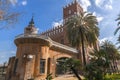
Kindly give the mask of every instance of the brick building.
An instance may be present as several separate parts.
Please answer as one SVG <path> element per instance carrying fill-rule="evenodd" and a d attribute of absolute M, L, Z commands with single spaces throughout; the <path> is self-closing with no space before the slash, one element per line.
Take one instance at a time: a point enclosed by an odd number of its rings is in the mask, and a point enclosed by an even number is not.
<path fill-rule="evenodd" d="M 82 8 L 76 0 L 74 1 L 63 8 L 63 18 L 64 22 L 63 25 L 56 27 L 40 34 L 38 34 L 36 27 L 35 28 L 33 17 L 31 20 L 29 24 L 25 29 L 23 34 L 17 36 L 14 41 L 17 47 L 17 49 L 16 56 L 9 59 L 8 69 L 7 71 L 6 80 L 28 80 L 32 78 L 35 78 L 35 80 L 40 80 L 45 79 L 45 78 L 48 74 L 52 73 L 52 75 L 54 78 L 56 74 L 59 74 L 60 69 L 57 73 L 57 64 L 56 64 L 58 60 L 64 58 L 68 58 L 72 57 L 73 58 L 77 58 L 78 54 L 80 54 L 77 49 L 71 47 L 68 40 L 67 39 L 66 28 L 64 25 L 64 24 L 70 17 L 74 17 L 74 16 L 83 12 L 83 10 Z M 88 59 L 87 55 L 86 54 L 86 59 Z M 80 59 L 82 60 L 82 56 Z"/>
<path fill-rule="evenodd" d="M 0 80 L 5 80 L 5 78 L 7 67 L 8 64 L 5 62 L 4 64 L 0 64 Z"/>

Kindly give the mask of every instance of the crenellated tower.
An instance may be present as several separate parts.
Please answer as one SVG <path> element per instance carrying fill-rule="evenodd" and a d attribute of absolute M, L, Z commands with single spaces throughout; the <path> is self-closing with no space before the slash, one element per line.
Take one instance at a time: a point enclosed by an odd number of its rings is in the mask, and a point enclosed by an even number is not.
<path fill-rule="evenodd" d="M 70 17 L 74 17 L 75 15 L 83 13 L 83 8 L 82 8 L 77 0 L 74 0 L 74 1 L 67 5 L 63 8 L 63 19 L 65 23 Z"/>
<path fill-rule="evenodd" d="M 64 20 L 63 25 L 58 26 L 46 31 L 42 33 L 41 34 L 41 35 L 45 35 L 48 36 L 53 40 L 62 44 L 70 46 L 70 44 L 67 38 L 67 36 L 66 31 L 67 33 L 66 29 L 65 25 L 64 25 L 66 21 L 72 17 L 76 16 L 75 15 L 83 13 L 83 8 L 82 8 L 77 0 L 75 0 L 73 1 L 64 7 L 63 8 L 63 22 Z"/>

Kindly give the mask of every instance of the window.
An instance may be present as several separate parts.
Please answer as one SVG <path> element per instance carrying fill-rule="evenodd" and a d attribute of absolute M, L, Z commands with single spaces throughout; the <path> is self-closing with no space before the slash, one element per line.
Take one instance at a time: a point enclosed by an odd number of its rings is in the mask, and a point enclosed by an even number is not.
<path fill-rule="evenodd" d="M 40 59 L 40 71 L 41 75 L 43 73 L 45 73 L 45 59 Z"/>
<path fill-rule="evenodd" d="M 61 39 L 61 44 L 64 44 L 64 39 Z"/>
<path fill-rule="evenodd" d="M 13 73 L 15 74 L 16 72 L 18 61 L 18 59 L 15 60 L 15 61 Z"/>
<path fill-rule="evenodd" d="M 69 14 L 71 14 L 71 10 L 69 10 Z"/>

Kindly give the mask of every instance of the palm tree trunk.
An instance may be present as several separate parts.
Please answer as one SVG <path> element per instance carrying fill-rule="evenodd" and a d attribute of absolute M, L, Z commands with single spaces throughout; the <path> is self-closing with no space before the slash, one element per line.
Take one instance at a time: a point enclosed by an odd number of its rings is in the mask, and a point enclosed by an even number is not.
<path fill-rule="evenodd" d="M 110 64 L 111 70 L 110 74 L 113 73 L 113 69 L 114 71 L 113 67 L 112 60 Z"/>
<path fill-rule="evenodd" d="M 119 73 L 118 67 L 117 60 L 115 60 L 116 67 L 116 71 Z"/>
<path fill-rule="evenodd" d="M 116 71 L 115 59 L 113 55 L 112 63 L 113 65 L 113 73 L 117 72 Z"/>
<path fill-rule="evenodd" d="M 78 80 L 82 80 L 78 74 L 78 73 L 72 66 L 71 69 L 75 75 L 78 79 Z"/>
<path fill-rule="evenodd" d="M 85 49 L 84 44 L 84 39 L 83 34 L 81 29 L 78 30 L 80 30 L 81 40 L 82 45 L 82 49 L 83 61 L 84 67 L 86 64 L 86 60 L 85 55 L 85 51 L 84 47 Z"/>
<path fill-rule="evenodd" d="M 113 62 L 114 72 L 117 72 L 117 66 L 115 58 L 113 56 Z"/>

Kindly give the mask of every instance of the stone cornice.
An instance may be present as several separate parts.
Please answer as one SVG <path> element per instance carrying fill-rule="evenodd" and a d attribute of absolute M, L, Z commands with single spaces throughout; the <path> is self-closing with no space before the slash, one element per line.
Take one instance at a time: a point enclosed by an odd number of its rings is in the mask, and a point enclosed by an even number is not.
<path fill-rule="evenodd" d="M 44 45 L 46 45 L 49 44 L 50 47 L 55 47 L 61 49 L 62 50 L 68 51 L 73 53 L 78 53 L 78 50 L 75 49 L 77 49 L 61 44 L 52 40 L 48 36 L 45 36 L 45 35 L 39 35 L 38 33 L 37 35 L 33 35 L 33 34 L 31 35 L 29 34 L 28 36 L 27 34 L 21 34 L 15 37 L 15 43 L 16 45 L 20 43 L 20 41 L 21 41 L 21 43 L 24 43 L 29 40 L 29 42 L 37 42 L 37 43 L 40 43 L 41 42 L 40 40 L 41 40 L 47 43 L 47 44 Z M 24 40 L 24 42 L 21 41 L 20 39 Z M 26 40 L 26 39 L 28 39 Z M 34 39 L 34 40 L 33 39 Z M 33 40 L 33 41 L 32 40 Z"/>

